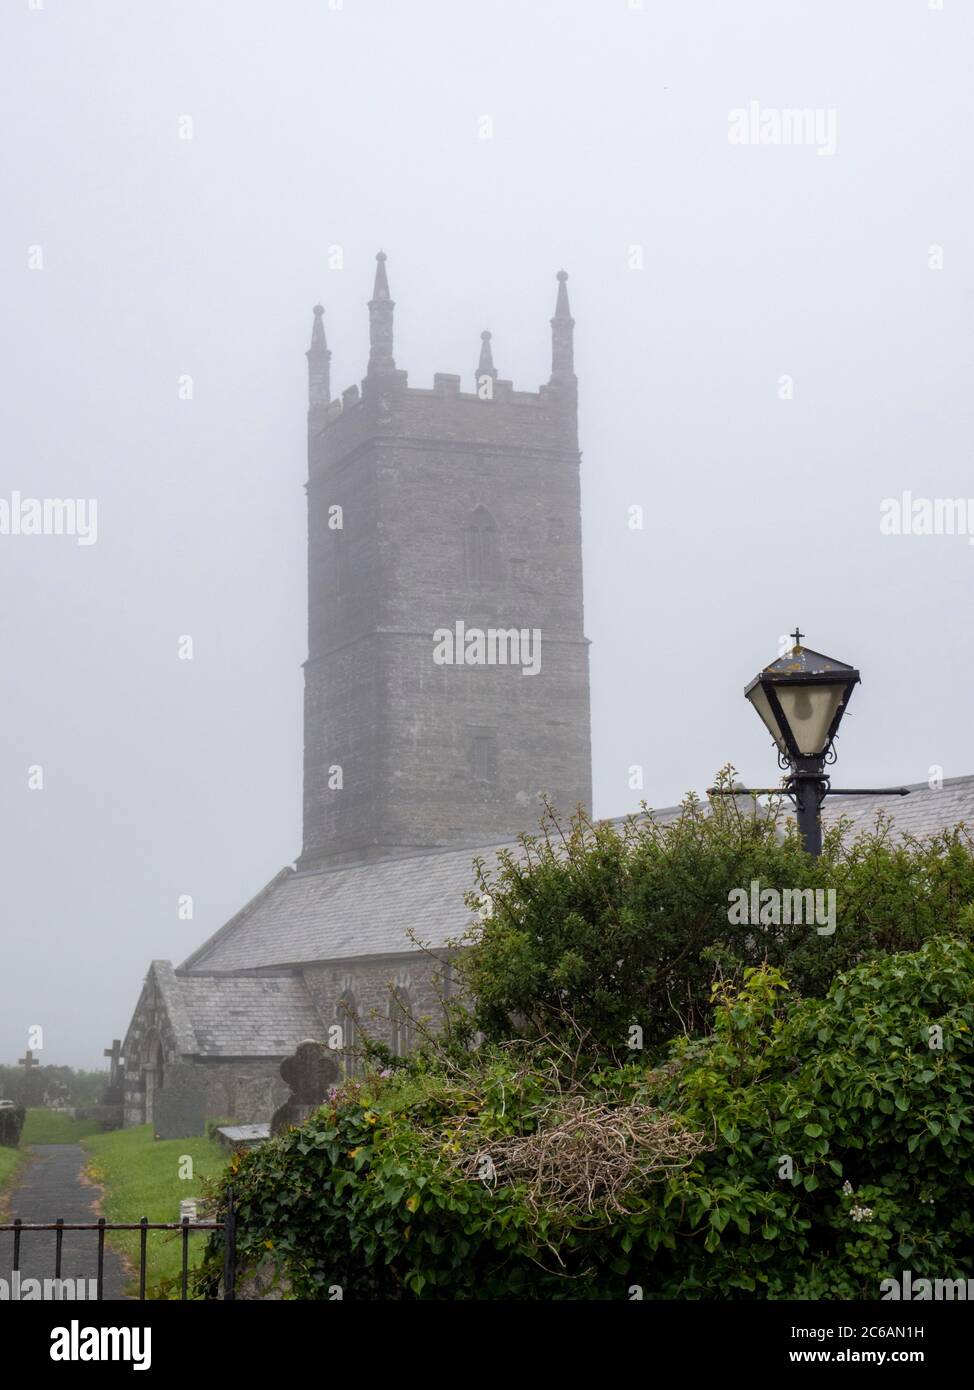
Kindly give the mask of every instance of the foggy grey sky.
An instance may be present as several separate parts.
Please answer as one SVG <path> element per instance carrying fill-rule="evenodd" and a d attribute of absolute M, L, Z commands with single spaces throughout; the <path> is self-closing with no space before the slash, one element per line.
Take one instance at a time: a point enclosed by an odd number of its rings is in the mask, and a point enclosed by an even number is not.
<path fill-rule="evenodd" d="M 580 400 L 587 637 L 591 639 L 595 813 L 675 803 L 728 760 L 759 785 L 778 776 L 768 738 L 741 691 L 797 620 L 813 646 L 858 665 L 864 675 L 839 740 L 836 785 L 880 785 L 974 772 L 970 621 L 974 550 L 965 537 L 882 537 L 878 509 L 885 496 L 972 497 L 974 3 L 918 0 L 713 0 L 630 9 L 626 0 L 343 2 L 59 0 L 7 0 L 0 19 L 3 215 L 0 221 L 4 423 L 0 495 L 97 498 L 98 541 L 0 535 L 0 827 L 3 852 L 0 1060 L 22 1056 L 29 1025 L 45 1027 L 44 1061 L 101 1066 L 101 1048 L 124 1033 L 151 958 L 182 960 L 300 850 L 302 661 L 306 654 L 305 361 L 314 302 L 325 304 L 334 395 L 364 375 L 374 252 L 384 248 L 396 310 L 396 358 L 414 386 L 431 386 L 433 371 L 460 372 L 471 390 L 482 328 L 490 328 L 499 374 L 532 391 L 548 377 L 556 270 L 569 270 Z M 836 109 L 837 150 L 730 145 L 727 113 L 749 104 Z M 178 895 L 193 894 L 194 920 L 177 920 Z M 177 660 L 179 635 L 193 635 L 195 660 Z M 629 790 L 628 768 L 645 766 L 645 791 Z M 645 530 L 628 529 L 631 505 L 645 507 Z M 44 790 L 27 790 L 32 764 L 44 766 Z M 779 400 L 778 379 L 793 376 L 794 400 Z M 40 245 L 44 269 L 28 270 L 28 247 Z M 331 245 L 343 247 L 344 269 L 328 270 Z M 177 398 L 182 375 L 193 376 L 193 401 Z M 929 247 L 943 246 L 943 270 L 929 269 Z"/>

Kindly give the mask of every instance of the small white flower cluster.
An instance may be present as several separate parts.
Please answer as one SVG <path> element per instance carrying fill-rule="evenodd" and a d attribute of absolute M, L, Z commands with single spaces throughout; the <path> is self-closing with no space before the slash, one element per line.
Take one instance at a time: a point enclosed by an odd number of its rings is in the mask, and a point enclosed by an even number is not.
<path fill-rule="evenodd" d="M 874 1214 L 873 1209 L 855 1203 L 849 1211 L 853 1221 L 858 1223 L 871 1220 Z M 851 1183 L 847 1179 L 844 1183 L 841 1190 L 844 1196 L 849 1197 L 853 1195 L 854 1191 Z"/>

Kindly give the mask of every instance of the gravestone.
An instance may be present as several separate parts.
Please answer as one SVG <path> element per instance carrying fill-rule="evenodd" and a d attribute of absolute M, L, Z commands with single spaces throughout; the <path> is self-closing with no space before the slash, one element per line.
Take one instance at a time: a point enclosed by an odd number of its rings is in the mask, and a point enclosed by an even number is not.
<path fill-rule="evenodd" d="M 219 1126 L 216 1131 L 217 1141 L 227 1148 L 233 1151 L 255 1147 L 259 1144 L 267 1141 L 270 1136 L 270 1126 L 268 1122 L 237 1125 Z"/>
<path fill-rule="evenodd" d="M 206 1081 L 204 1073 L 192 1064 L 177 1063 L 167 1068 L 164 1087 L 154 1093 L 153 1122 L 155 1136 L 160 1139 L 169 1139 L 201 1136 L 205 1134 L 206 1116 Z"/>
<path fill-rule="evenodd" d="M 330 1088 L 338 1083 L 339 1065 L 336 1055 L 323 1041 L 306 1040 L 298 1045 L 294 1054 L 281 1063 L 280 1074 L 291 1090 L 290 1098 L 275 1111 L 271 1121 L 271 1135 L 275 1136 L 290 1127 L 302 1125 L 312 1110 L 323 1103 Z"/>

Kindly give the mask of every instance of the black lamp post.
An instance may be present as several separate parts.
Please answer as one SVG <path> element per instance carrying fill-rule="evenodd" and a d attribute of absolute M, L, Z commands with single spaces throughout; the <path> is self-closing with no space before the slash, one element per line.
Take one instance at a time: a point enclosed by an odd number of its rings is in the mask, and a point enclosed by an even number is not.
<path fill-rule="evenodd" d="M 747 686 L 744 693 L 772 735 L 777 748 L 779 766 L 789 773 L 781 787 L 750 789 L 756 794 L 784 793 L 793 799 L 800 836 L 809 855 L 819 856 L 822 848 L 821 807 L 826 795 L 908 795 L 908 788 L 872 789 L 832 789 L 825 767 L 835 761 L 834 739 L 854 687 L 861 679 L 858 669 L 800 645 L 803 635 L 796 627 L 792 651 L 764 668 Z M 716 794 L 741 794 L 739 789 L 710 789 Z"/>
<path fill-rule="evenodd" d="M 792 651 L 765 667 L 747 686 L 744 693 L 769 730 L 777 747 L 779 766 L 790 771 L 785 785 L 795 802 L 799 832 L 810 855 L 820 855 L 822 846 L 820 808 L 830 786 L 824 765 L 835 760 L 833 742 L 852 691 L 861 678 L 857 669 L 800 645 L 803 634 L 796 627 Z"/>

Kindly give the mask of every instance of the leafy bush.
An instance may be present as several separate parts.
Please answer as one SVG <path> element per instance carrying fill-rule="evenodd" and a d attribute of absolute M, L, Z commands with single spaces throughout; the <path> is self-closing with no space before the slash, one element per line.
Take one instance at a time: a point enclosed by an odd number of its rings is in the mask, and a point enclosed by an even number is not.
<path fill-rule="evenodd" d="M 26 1116 L 26 1108 L 22 1105 L 0 1108 L 0 1147 L 18 1148 Z"/>
<path fill-rule="evenodd" d="M 600 1064 L 580 1034 L 572 1048 L 555 1036 L 530 1045 L 489 1046 L 467 1062 L 419 1060 L 409 1072 L 348 1083 L 302 1127 L 233 1159 L 216 1201 L 232 1183 L 239 1209 L 238 1251 L 251 1268 L 273 1260 L 292 1297 L 383 1299 L 627 1299 L 637 1287 L 643 1298 L 877 1298 L 880 1280 L 909 1267 L 918 1278 L 974 1275 L 974 951 L 965 939 L 936 937 L 912 953 L 875 958 L 839 975 L 823 998 L 793 999 L 776 967 L 748 968 L 740 985 L 720 980 L 713 990 L 712 1036 L 678 1041 L 662 1066 Z M 219 1278 L 219 1242 L 214 1241 L 204 1268 L 200 1291 L 213 1293 Z"/>
<path fill-rule="evenodd" d="M 675 823 L 663 826 L 646 817 L 619 828 L 577 817 L 563 829 L 549 810 L 539 835 L 522 838 L 522 854 L 504 853 L 496 869 L 477 864 L 478 886 L 468 901 L 484 918 L 467 934 L 455 965 L 474 1017 L 464 1022 L 464 1004 L 453 1004 L 454 1026 L 468 1036 L 475 1028 L 494 1041 L 564 1032 L 568 1018 L 592 1039 L 597 1051 L 623 1062 L 631 1044 L 630 1027 L 639 1025 L 643 1048 L 658 1048 L 679 1031 L 697 1035 L 710 1028 L 710 984 L 715 968 L 740 981 L 742 971 L 764 961 L 785 971 L 793 989 L 801 995 L 822 995 L 839 972 L 880 954 L 914 950 L 935 934 L 973 935 L 974 865 L 971 842 L 963 827 L 926 841 L 894 841 L 888 821 L 879 820 L 875 832 L 851 840 L 846 824 L 827 830 L 822 858 L 809 858 L 780 806 L 766 814 L 733 798 L 716 798 L 712 813 L 690 796 Z M 804 924 L 763 928 L 729 922 L 729 893 L 754 881 L 773 889 L 835 889 L 838 929 L 829 937 Z"/>
<path fill-rule="evenodd" d="M 974 951 L 966 940 L 932 939 L 919 952 L 878 958 L 838 977 L 824 998 L 781 1005 L 784 984 L 772 969 L 753 970 L 739 993 L 719 988 L 714 1037 L 703 1047 L 684 1041 L 677 1049 L 687 1060 L 658 1097 L 693 1123 L 714 1122 L 719 1142 L 673 1190 L 704 1240 L 669 1255 L 669 1270 L 653 1271 L 671 1293 L 736 1288 L 762 1297 L 878 1298 L 880 1280 L 907 1267 L 923 1278 L 974 1276 Z"/>

